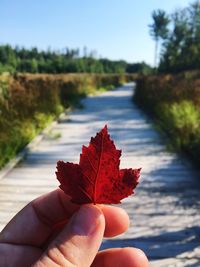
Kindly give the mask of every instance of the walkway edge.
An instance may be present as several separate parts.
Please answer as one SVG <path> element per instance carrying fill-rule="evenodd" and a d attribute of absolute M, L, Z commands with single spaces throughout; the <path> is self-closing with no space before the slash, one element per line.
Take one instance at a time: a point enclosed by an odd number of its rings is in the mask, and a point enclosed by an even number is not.
<path fill-rule="evenodd" d="M 64 111 L 66 112 L 61 113 L 57 119 L 52 122 L 45 128 L 31 141 L 14 157 L 16 158 L 11 159 L 0 171 L 0 180 L 4 178 L 18 163 L 24 159 L 31 149 L 35 148 L 42 140 L 45 136 L 53 127 L 57 125 L 62 118 L 68 113 L 71 111 L 71 108 L 69 108 Z"/>

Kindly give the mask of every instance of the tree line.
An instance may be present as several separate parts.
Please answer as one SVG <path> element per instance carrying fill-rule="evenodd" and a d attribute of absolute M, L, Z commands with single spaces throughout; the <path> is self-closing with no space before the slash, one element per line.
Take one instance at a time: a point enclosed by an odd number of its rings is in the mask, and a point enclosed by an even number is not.
<path fill-rule="evenodd" d="M 153 23 L 149 25 L 150 29 L 150 33 L 155 41 L 155 67 L 157 67 L 158 71 L 168 73 L 166 72 L 175 73 L 187 70 L 200 69 L 200 0 L 194 2 L 187 7 L 180 9 L 175 10 L 172 14 L 168 14 L 163 10 L 157 10 L 153 11 L 152 15 Z M 158 47 L 160 46 L 160 55 L 159 64 L 157 64 Z"/>
<path fill-rule="evenodd" d="M 147 74 L 151 72 L 151 67 L 144 62 L 130 64 L 123 60 L 114 61 L 104 58 L 97 59 L 92 52 L 88 53 L 85 51 L 84 55 L 80 57 L 80 53 L 79 49 L 71 49 L 67 48 L 61 51 L 53 51 L 49 50 L 45 51 L 40 51 L 35 47 L 28 49 L 21 47 L 13 47 L 7 44 L 8 45 L 0 45 L 0 73 L 8 72 L 13 74 L 17 72 L 24 73 L 79 73 L 138 73 Z"/>

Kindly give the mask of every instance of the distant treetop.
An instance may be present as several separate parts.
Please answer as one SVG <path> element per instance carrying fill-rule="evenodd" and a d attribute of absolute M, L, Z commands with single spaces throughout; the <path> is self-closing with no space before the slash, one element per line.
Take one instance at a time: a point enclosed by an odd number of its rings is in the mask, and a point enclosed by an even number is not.
<path fill-rule="evenodd" d="M 109 73 L 136 73 L 140 72 L 145 74 L 151 71 L 151 67 L 143 62 L 139 63 L 130 64 L 123 60 L 115 61 L 103 58 L 97 59 L 95 51 L 88 52 L 85 47 L 83 56 L 80 56 L 80 49 L 71 49 L 67 48 L 60 51 L 53 51 L 49 50 L 45 51 L 39 51 L 36 47 L 30 48 L 32 49 L 20 48 L 19 46 L 13 47 L 9 45 L 0 45 L 0 73 L 5 72 L 16 73 L 14 72 L 43 73 Z"/>

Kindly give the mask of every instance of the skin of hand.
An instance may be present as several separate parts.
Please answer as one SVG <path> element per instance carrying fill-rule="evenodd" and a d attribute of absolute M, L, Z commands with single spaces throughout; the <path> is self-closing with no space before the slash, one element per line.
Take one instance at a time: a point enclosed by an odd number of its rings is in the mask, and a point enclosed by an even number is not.
<path fill-rule="evenodd" d="M 103 237 L 114 237 L 126 231 L 129 225 L 129 218 L 126 212 L 121 208 L 104 205 L 93 205 L 91 204 L 79 206 L 70 202 L 69 197 L 59 189 L 57 189 L 32 201 L 13 218 L 3 230 L 0 234 L 0 260 L 1 266 L 7 267 L 76 267 L 148 267 L 148 261 L 145 255 L 141 250 L 134 248 L 121 248 L 109 249 L 98 252 L 100 246 L 102 242 Z"/>

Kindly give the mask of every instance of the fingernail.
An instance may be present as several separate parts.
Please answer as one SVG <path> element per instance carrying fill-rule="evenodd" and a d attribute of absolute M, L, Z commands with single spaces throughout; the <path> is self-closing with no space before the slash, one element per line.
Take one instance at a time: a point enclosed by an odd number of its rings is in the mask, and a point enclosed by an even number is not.
<path fill-rule="evenodd" d="M 77 235 L 87 236 L 92 234 L 97 228 L 100 222 L 100 217 L 103 216 L 101 211 L 96 207 L 91 205 L 85 205 L 81 207 L 75 215 L 71 223 L 72 223 L 72 231 Z"/>

